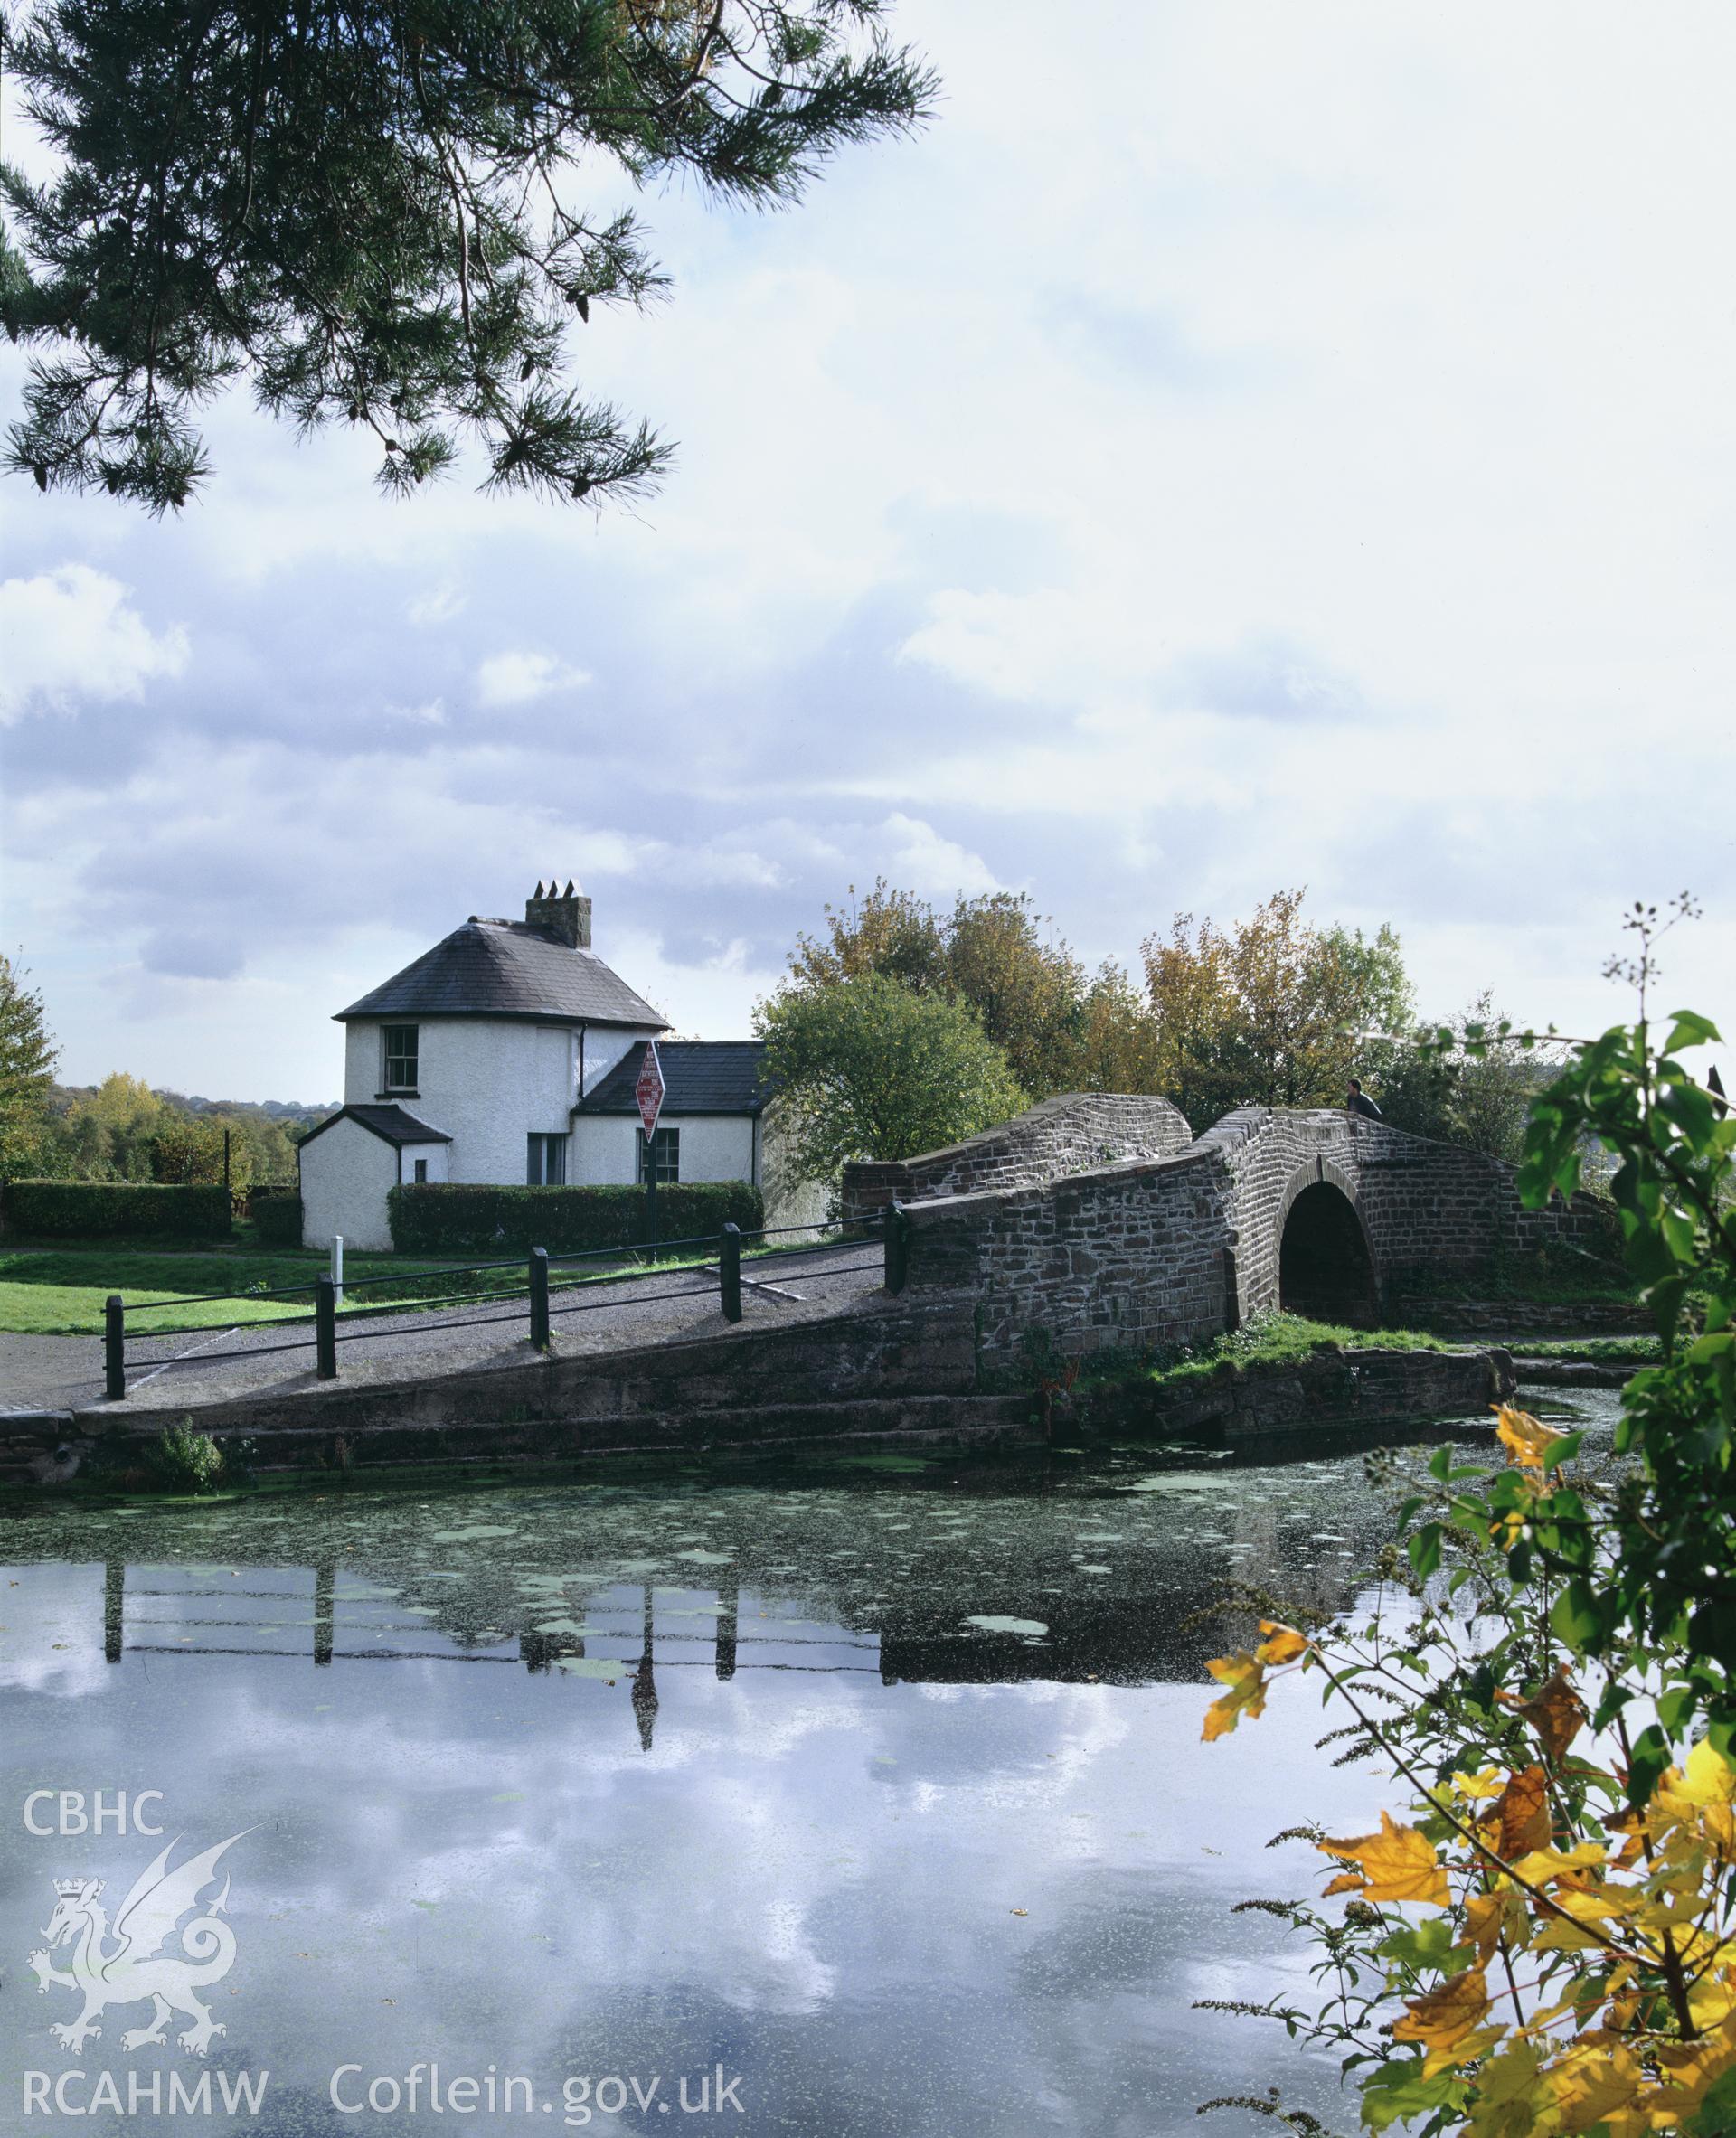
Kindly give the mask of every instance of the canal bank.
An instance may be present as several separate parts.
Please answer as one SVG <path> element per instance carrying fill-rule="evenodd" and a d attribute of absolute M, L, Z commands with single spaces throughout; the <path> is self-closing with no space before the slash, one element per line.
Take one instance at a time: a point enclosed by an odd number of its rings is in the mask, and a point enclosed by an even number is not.
<path fill-rule="evenodd" d="M 505 1474 L 613 1455 L 687 1457 L 693 1454 L 912 1446 L 1040 1446 L 1056 1436 L 1224 1444 L 1328 1429 L 1360 1430 L 1482 1415 L 1514 1392 L 1514 1363 L 1506 1351 L 1426 1349 L 1325 1341 L 1302 1356 L 1240 1361 L 1232 1357 L 1165 1371 L 1132 1361 L 1081 1385 L 1033 1366 L 1018 1380 L 984 1387 L 963 1306 L 950 1316 L 859 1313 L 769 1333 L 750 1347 L 730 1338 L 575 1359 L 525 1358 L 480 1372 L 346 1386 L 313 1384 L 181 1407 L 141 1403 L 0 1416 L 0 1490 L 143 1488 L 160 1472 L 156 1458 L 165 1429 L 210 1436 L 233 1477 L 314 1477 L 442 1469 Z"/>

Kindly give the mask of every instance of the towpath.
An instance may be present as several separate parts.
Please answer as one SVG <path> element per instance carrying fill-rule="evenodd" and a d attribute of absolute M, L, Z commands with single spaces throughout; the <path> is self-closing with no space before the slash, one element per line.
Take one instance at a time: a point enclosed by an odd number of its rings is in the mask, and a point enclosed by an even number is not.
<path fill-rule="evenodd" d="M 217 1326 L 175 1337 L 129 1337 L 127 1352 L 128 1408 L 145 1405 L 170 1415 L 180 1406 L 269 1389 L 289 1389 L 314 1381 L 312 1327 L 278 1322 L 246 1328 Z M 338 1319 L 338 1363 L 342 1381 L 399 1381 L 453 1371 L 521 1365 L 531 1359 L 526 1301 L 464 1302 L 436 1310 L 405 1310 Z M 559 1288 L 559 1269 L 551 1294 L 552 1329 L 556 1354 L 571 1356 L 719 1334 L 726 1330 L 715 1269 L 675 1269 Z M 884 1276 L 881 1248 L 873 1241 L 743 1260 L 743 1328 L 772 1326 L 832 1314 L 880 1289 Z M 104 1398 L 103 1345 L 100 1338 L 0 1334 L 0 1409 L 80 1409 Z"/>

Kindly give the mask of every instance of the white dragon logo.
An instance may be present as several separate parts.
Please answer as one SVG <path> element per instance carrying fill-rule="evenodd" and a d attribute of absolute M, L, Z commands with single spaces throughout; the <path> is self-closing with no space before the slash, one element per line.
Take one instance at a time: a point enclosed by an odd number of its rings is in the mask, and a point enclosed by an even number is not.
<path fill-rule="evenodd" d="M 170 1841 L 135 1883 L 117 1912 L 111 1931 L 100 1902 L 103 1882 L 93 1878 L 55 1880 L 56 1907 L 43 1933 L 49 1946 L 29 1955 L 42 1993 L 52 1985 L 80 1991 L 85 2001 L 76 2020 L 50 2027 L 54 2039 L 77 2056 L 87 2039 L 102 2032 L 96 2018 L 107 2007 L 150 2000 L 155 2006 L 151 2025 L 123 2032 L 120 2046 L 127 2051 L 162 2042 L 173 2010 L 194 2021 L 176 2038 L 184 2049 L 203 2057 L 213 2037 L 225 2031 L 194 1993 L 226 1974 L 236 1957 L 236 1936 L 222 1917 L 230 1893 L 227 1874 L 220 1895 L 179 1933 L 184 1954 L 165 1954 L 162 1947 L 214 1879 L 217 1860 L 242 1834 L 238 1834 L 168 1870 L 175 1841 Z M 74 1947 L 69 1971 L 54 1967 L 51 1951 L 71 1941 Z"/>

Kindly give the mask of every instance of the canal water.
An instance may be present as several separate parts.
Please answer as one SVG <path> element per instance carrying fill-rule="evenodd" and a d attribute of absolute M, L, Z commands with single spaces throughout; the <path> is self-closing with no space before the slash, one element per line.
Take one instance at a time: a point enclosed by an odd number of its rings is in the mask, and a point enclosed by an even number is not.
<path fill-rule="evenodd" d="M 1306 1954 L 1244 1899 L 1317 1892 L 1318 1858 L 1269 1836 L 1307 1818 L 1355 1832 L 1386 1794 L 1377 1776 L 1311 1748 L 1324 1724 L 1311 1688 L 1280 1685 L 1263 1720 L 1213 1746 L 1200 1742 L 1204 1660 L 1248 1634 L 1222 1587 L 1235 1579 L 1319 1606 L 1357 1599 L 1392 1519 L 1354 1446 L 1250 1458 L 1129 1446 L 1027 1460 L 893 1455 L 462 1490 L 337 1491 L 15 1515 L 0 1530 L 0 2126 L 288 2134 L 723 2131 L 819 2138 L 1142 2137 L 1270 2130 L 1240 2108 L 1197 2119 L 1200 2102 L 1274 2087 L 1341 2132 L 1356 2126 L 1335 2071 L 1259 2021 L 1195 2009 L 1196 2001 L 1307 1993 Z M 1614 1399 L 1590 1393 L 1576 1407 L 1607 1437 Z M 95 2034 L 70 2043 L 90 1980 Z M 192 2001 L 157 2020 L 152 1987 Z M 1486 1453 L 1487 1431 L 1468 1424 L 1451 1436 Z"/>

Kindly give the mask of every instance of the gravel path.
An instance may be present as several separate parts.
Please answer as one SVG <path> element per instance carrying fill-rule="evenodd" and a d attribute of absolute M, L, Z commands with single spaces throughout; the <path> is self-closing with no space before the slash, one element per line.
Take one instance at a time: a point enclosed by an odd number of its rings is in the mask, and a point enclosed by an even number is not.
<path fill-rule="evenodd" d="M 338 1370 L 343 1380 L 398 1381 L 460 1370 L 521 1364 L 530 1358 L 527 1305 L 521 1299 L 458 1304 L 438 1310 L 393 1312 L 363 1321 L 339 1316 Z M 127 1342 L 128 1408 L 173 1410 L 180 1403 L 213 1400 L 242 1390 L 310 1385 L 315 1378 L 311 1333 L 279 1323 L 236 1332 L 220 1326 L 173 1338 L 137 1337 Z M 551 1320 L 556 1354 L 569 1356 L 724 1333 L 715 1271 L 676 1270 L 551 1290 Z M 843 1247 L 743 1262 L 743 1331 L 829 1314 L 881 1289 L 883 1265 L 878 1242 L 854 1242 Z M 9 1408 L 77 1408 L 104 1400 L 102 1340 L 0 1333 L 0 1412 Z"/>

